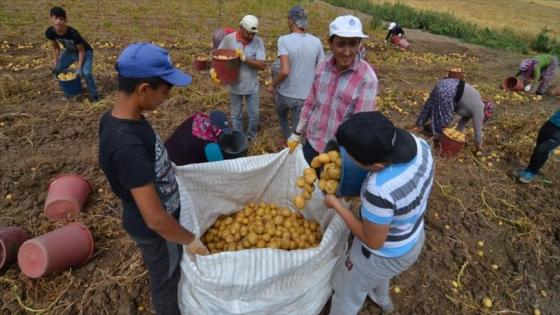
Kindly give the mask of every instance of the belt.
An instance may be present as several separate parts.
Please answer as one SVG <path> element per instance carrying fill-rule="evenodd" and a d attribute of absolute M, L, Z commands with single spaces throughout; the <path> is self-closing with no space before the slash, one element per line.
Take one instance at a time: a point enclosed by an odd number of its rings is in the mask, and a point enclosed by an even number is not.
<path fill-rule="evenodd" d="M 370 259 L 369 258 L 371 255 L 372 254 L 370 250 L 369 250 L 364 246 L 362 244 L 362 249 L 361 247 L 362 253 L 366 259 Z"/>

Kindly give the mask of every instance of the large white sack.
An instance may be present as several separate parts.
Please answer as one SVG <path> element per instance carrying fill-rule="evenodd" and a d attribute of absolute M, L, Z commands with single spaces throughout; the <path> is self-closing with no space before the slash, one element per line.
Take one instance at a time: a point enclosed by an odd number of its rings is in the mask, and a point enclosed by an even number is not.
<path fill-rule="evenodd" d="M 340 217 L 324 205 L 322 193 L 316 189 L 304 213 L 304 217 L 316 219 L 321 225 L 324 235 L 319 246 L 311 249 L 290 251 L 271 249 L 253 249 L 202 256 L 183 255 L 181 263 L 182 276 L 179 286 L 179 305 L 183 314 L 318 314 L 332 293 L 331 277 L 335 267 L 346 251 L 348 231 Z M 179 167 L 177 173 L 181 198 L 181 225 L 199 236 L 214 223 L 218 216 L 238 211 L 246 204 L 252 202 L 274 203 L 281 206 L 286 206 L 295 211 L 291 199 L 301 191 L 295 185 L 296 179 L 307 165 L 302 152 L 299 147 L 295 154 L 289 154 L 287 149 L 278 153 L 210 163 L 196 164 Z"/>

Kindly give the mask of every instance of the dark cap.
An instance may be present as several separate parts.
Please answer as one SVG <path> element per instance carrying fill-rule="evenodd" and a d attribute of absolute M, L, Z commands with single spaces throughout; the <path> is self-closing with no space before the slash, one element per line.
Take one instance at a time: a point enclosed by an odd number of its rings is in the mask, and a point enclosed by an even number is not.
<path fill-rule="evenodd" d="M 338 143 L 343 146 L 354 159 L 364 165 L 371 165 L 375 163 L 385 162 L 390 163 L 405 163 L 411 161 L 417 155 L 417 146 L 416 141 L 410 133 L 402 129 L 395 127 L 393 123 L 381 113 L 377 112 L 362 112 L 354 114 L 339 126 L 336 135 Z"/>
<path fill-rule="evenodd" d="M 222 130 L 222 132 L 226 134 L 230 134 L 233 130 L 229 127 L 228 126 L 228 122 L 226 114 L 224 112 L 217 110 L 215 110 L 211 112 L 210 111 L 209 118 L 212 124 L 213 125 L 221 130 Z"/>
<path fill-rule="evenodd" d="M 308 27 L 308 19 L 306 11 L 301 7 L 299 6 L 295 6 L 290 9 L 288 13 L 288 17 L 300 28 L 303 29 L 307 29 Z"/>

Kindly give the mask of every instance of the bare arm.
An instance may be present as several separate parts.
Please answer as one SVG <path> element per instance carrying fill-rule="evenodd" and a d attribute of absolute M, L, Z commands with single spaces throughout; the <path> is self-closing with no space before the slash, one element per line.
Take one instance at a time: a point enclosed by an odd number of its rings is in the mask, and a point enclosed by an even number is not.
<path fill-rule="evenodd" d="M 255 69 L 259 70 L 263 70 L 266 68 L 266 64 L 264 60 L 246 59 L 245 62 L 247 65 Z"/>
<path fill-rule="evenodd" d="M 287 55 L 281 55 L 280 57 L 280 61 L 281 67 L 280 65 L 280 70 L 277 76 L 271 84 L 272 89 L 274 89 L 289 75 L 290 71 L 290 64 L 289 59 Z"/>
<path fill-rule="evenodd" d="M 154 184 L 151 183 L 141 187 L 131 189 L 131 193 L 146 224 L 149 228 L 168 241 L 179 244 L 190 244 L 196 237 L 189 231 L 183 228 L 174 217 L 165 211 L 157 193 Z"/>
<path fill-rule="evenodd" d="M 53 63 L 54 67 L 57 67 L 59 59 L 60 53 L 60 48 L 57 42 L 53 40 L 51 40 L 51 42 L 53 50 Z"/>
<path fill-rule="evenodd" d="M 376 250 L 381 248 L 385 242 L 389 231 L 389 225 L 381 225 L 372 223 L 366 220 L 363 221 L 357 218 L 351 210 L 343 206 L 338 199 L 333 195 L 327 195 L 325 198 L 325 203 L 339 214 L 350 230 L 356 237 L 370 248 Z"/>
<path fill-rule="evenodd" d="M 78 51 L 78 58 L 79 56 L 78 65 L 78 69 L 82 69 L 83 63 L 84 65 L 85 57 L 85 49 L 84 45 L 80 44 L 81 45 L 77 45 Z"/>

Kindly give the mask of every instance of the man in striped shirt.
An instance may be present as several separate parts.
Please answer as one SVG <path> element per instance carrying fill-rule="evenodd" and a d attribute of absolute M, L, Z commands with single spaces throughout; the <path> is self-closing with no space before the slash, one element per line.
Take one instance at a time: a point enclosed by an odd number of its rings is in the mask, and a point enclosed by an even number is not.
<path fill-rule="evenodd" d="M 380 307 L 384 314 L 392 312 L 394 307 L 389 295 L 389 283 L 390 279 L 406 270 L 417 260 L 424 242 L 424 216 L 433 181 L 434 165 L 429 145 L 423 140 L 402 129 L 398 128 L 379 112 L 356 113 L 340 125 L 336 135 L 337 141 L 359 165 L 370 171 L 362 187 L 361 196 L 362 205 L 359 219 L 333 195 L 326 195 L 325 204 L 336 211 L 346 223 L 354 236 L 353 243 L 344 264 L 340 265 L 333 278 L 334 290 L 330 315 L 357 314 L 368 295 Z"/>
<path fill-rule="evenodd" d="M 304 143 L 304 134 L 308 139 L 303 148 L 305 158 L 309 162 L 320 152 L 324 150 L 326 143 L 333 138 L 338 126 L 352 114 L 357 112 L 374 111 L 378 84 L 376 74 L 369 64 L 358 56 L 361 40 L 368 37 L 362 31 L 362 26 L 359 19 L 350 15 L 337 17 L 329 26 L 329 43 L 332 54 L 319 63 L 315 70 L 314 82 L 302 108 L 299 122 L 295 130 L 288 140 L 288 146 L 292 152 L 298 143 Z"/>

